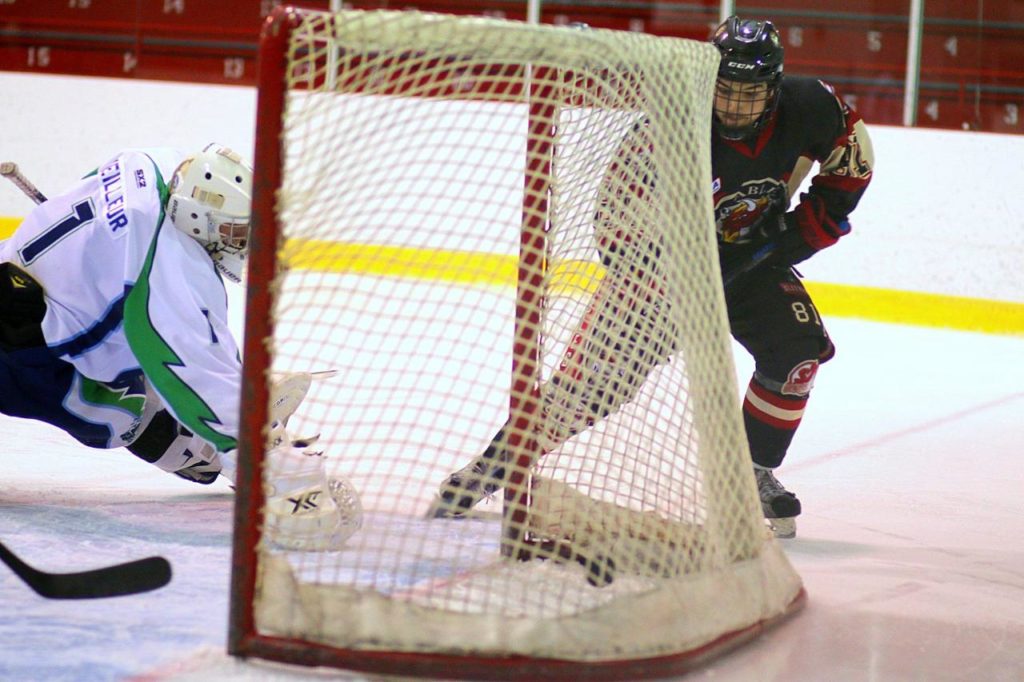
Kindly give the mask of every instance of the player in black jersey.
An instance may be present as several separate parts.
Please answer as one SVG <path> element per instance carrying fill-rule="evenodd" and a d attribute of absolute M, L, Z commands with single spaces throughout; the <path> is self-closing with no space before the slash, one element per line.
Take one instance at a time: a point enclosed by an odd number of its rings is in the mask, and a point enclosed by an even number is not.
<path fill-rule="evenodd" d="M 715 89 L 712 151 L 714 206 L 729 319 L 734 337 L 755 357 L 755 368 L 742 409 L 764 513 L 780 537 L 793 536 L 801 503 L 778 483 L 772 472 L 781 463 L 800 420 L 819 364 L 835 352 L 814 305 L 791 267 L 849 232 L 848 216 L 870 180 L 872 157 L 869 138 L 860 118 L 826 85 L 814 79 L 783 77 L 783 49 L 776 28 L 768 21 L 744 21 L 733 16 L 720 26 L 711 40 L 723 54 Z M 596 243 L 607 273 L 550 383 L 549 395 L 565 394 L 582 405 L 580 418 L 563 429 L 562 440 L 616 411 L 633 397 L 651 370 L 672 355 L 672 344 L 657 338 L 663 322 L 635 314 L 640 307 L 656 311 L 665 278 L 661 242 L 644 235 L 645 227 L 608 219 L 606 213 L 625 212 L 631 200 L 645 201 L 657 191 L 657 171 L 652 160 L 653 143 L 647 120 L 636 123 L 620 144 L 606 174 L 600 206 L 594 218 Z M 479 457 L 444 480 L 428 516 L 460 516 L 503 486 L 509 471 L 508 427 L 505 423 Z M 808 190 L 788 212 L 791 197 L 816 161 L 821 165 Z M 581 362 L 588 344 L 601 348 L 607 356 Z M 623 369 L 622 377 L 601 370 L 606 367 Z"/>
<path fill-rule="evenodd" d="M 832 357 L 835 350 L 812 300 L 792 267 L 851 231 L 848 219 L 871 179 L 873 159 L 870 139 L 863 121 L 827 83 L 811 78 L 783 76 L 783 49 L 778 32 L 770 21 L 744 20 L 734 16 L 723 22 L 711 39 L 723 55 L 715 88 L 712 146 L 713 192 L 721 262 L 732 334 L 756 360 L 743 405 L 743 415 L 764 512 L 781 538 L 795 535 L 795 518 L 801 511 L 799 500 L 779 483 L 772 473 L 782 462 L 803 414 L 819 365 Z M 791 200 L 816 161 L 820 165 L 808 188 L 790 208 Z"/>

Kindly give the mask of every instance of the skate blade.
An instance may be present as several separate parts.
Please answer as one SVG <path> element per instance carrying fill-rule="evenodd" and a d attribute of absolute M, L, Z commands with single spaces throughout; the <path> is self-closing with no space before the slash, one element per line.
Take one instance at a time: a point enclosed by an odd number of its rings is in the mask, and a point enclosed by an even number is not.
<path fill-rule="evenodd" d="M 459 506 L 454 502 L 447 502 L 438 495 L 432 502 L 423 518 L 427 520 L 440 519 L 477 519 L 492 520 L 496 518 L 500 518 L 502 514 L 500 505 L 491 505 L 491 509 L 473 507 L 466 509 Z M 485 497 L 477 504 L 486 507 L 490 497 Z M 494 506 L 499 507 L 494 510 Z"/>
<path fill-rule="evenodd" d="M 467 511 L 459 507 L 453 502 L 449 502 L 438 496 L 432 502 L 423 518 L 427 520 L 436 519 L 445 519 L 464 518 Z"/>
<path fill-rule="evenodd" d="M 796 537 L 796 527 L 795 518 L 782 518 L 766 519 L 769 527 L 772 530 L 774 537 L 781 539 L 791 539 Z"/>

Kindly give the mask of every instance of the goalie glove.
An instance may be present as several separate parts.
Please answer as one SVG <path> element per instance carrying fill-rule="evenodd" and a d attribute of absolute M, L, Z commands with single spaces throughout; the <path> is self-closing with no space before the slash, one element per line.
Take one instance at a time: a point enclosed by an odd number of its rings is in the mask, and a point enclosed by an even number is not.
<path fill-rule="evenodd" d="M 276 375 L 270 389 L 270 398 L 269 415 L 271 422 L 268 438 L 268 450 L 285 443 L 301 449 L 306 449 L 319 439 L 319 434 L 305 437 L 292 438 L 285 432 L 289 420 L 296 411 L 307 395 L 314 379 L 324 379 L 332 377 L 336 374 L 335 370 L 314 372 L 295 372 Z"/>

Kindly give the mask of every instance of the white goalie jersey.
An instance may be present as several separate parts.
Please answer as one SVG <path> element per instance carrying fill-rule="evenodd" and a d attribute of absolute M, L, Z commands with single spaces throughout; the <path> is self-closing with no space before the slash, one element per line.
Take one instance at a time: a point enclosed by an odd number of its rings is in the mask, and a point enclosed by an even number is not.
<path fill-rule="evenodd" d="M 45 293 L 47 308 L 41 332 L 54 355 L 72 364 L 81 375 L 98 382 L 111 382 L 141 369 L 164 404 L 181 423 L 223 452 L 234 448 L 238 429 L 241 365 L 237 344 L 228 328 L 226 288 L 202 245 L 174 227 L 164 212 L 168 194 L 166 181 L 185 155 L 166 149 L 124 151 L 97 169 L 69 191 L 38 206 L 10 239 L 0 243 L 0 260 L 14 263 L 38 280 Z"/>

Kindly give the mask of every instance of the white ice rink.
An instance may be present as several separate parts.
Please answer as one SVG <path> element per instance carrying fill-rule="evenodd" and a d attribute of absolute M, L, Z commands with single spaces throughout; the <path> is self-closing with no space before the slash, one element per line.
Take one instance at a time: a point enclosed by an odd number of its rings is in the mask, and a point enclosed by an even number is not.
<path fill-rule="evenodd" d="M 827 321 L 840 352 L 822 369 L 803 424 L 779 476 L 804 502 L 796 539 L 783 545 L 806 584 L 809 605 L 797 617 L 687 678 L 692 680 L 809 682 L 974 680 L 1021 682 L 1024 671 L 1024 339 L 835 319 Z M 264 663 L 240 663 L 226 656 L 232 493 L 226 486 L 199 487 L 161 472 L 123 451 L 90 451 L 48 426 L 0 417 L 5 446 L 0 451 L 0 539 L 28 562 L 47 571 L 78 571 L 160 553 L 174 565 L 172 584 L 149 594 L 88 602 L 48 601 L 36 595 L 0 566 L 0 680 L 293 680 L 306 678 L 381 679 L 353 674 L 288 669 Z M 751 364 L 739 353 L 737 391 L 744 387 Z"/>

